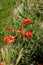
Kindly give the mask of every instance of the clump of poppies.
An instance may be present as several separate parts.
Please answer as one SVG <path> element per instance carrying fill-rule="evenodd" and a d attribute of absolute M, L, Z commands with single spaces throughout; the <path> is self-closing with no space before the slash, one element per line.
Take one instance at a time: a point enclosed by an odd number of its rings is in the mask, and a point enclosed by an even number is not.
<path fill-rule="evenodd" d="M 17 31 L 19 34 L 23 34 L 24 37 L 28 39 L 31 39 L 33 34 L 32 33 L 31 31 L 24 32 L 26 31 L 23 29 L 21 29 Z M 27 25 L 30 24 L 30 19 L 24 19 L 22 23 L 23 25 Z"/>

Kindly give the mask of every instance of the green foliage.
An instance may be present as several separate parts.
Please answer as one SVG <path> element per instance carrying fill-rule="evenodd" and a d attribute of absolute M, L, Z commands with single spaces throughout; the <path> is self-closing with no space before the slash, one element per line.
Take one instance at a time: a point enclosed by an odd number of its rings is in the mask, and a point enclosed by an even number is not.
<path fill-rule="evenodd" d="M 18 12 L 19 15 L 17 16 L 16 14 L 16 18 L 14 22 L 13 17 L 14 16 L 12 12 L 11 13 L 11 9 L 13 12 L 13 6 L 17 4 L 18 4 L 18 0 L 6 0 L 8 1 L 4 0 L 5 1 L 1 0 L 0 1 L 0 22 L 1 20 L 0 25 L 0 49 L 4 47 L 4 49 L 7 44 L 5 43 L 3 43 L 3 38 L 6 36 L 11 35 L 15 36 L 15 40 L 17 40 L 12 44 L 10 49 L 12 52 L 10 59 L 11 61 L 9 62 L 17 65 L 31 65 L 29 64 L 33 63 L 33 65 L 35 64 L 38 65 L 38 63 L 43 63 L 43 27 L 41 27 L 41 23 L 43 22 L 43 10 L 42 7 L 43 9 L 42 4 L 42 0 L 23 0 L 23 2 L 21 2 L 21 0 L 20 1 L 20 3 L 23 3 L 23 10 L 22 8 L 23 11 L 22 12 Z M 27 33 L 28 30 L 32 31 L 33 35 L 32 39 L 29 40 L 23 37 L 23 35 L 19 35 L 17 32 L 17 30 L 21 29 L 22 27 Z M 31 23 L 29 25 L 25 26 L 22 25 L 23 18 L 24 19 L 30 19 L 31 21 Z M 10 32 L 6 31 L 6 27 L 9 27 L 7 26 L 12 26 L 14 29 L 11 31 Z M 0 52 L 0 59 L 1 57 L 0 61 L 3 61 L 3 58 Z"/>

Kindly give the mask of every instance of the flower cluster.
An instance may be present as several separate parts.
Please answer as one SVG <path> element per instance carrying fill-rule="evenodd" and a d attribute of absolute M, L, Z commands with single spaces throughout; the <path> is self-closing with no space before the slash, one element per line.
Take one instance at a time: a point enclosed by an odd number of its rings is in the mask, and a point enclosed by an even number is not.
<path fill-rule="evenodd" d="M 19 34 L 24 34 L 24 37 L 28 39 L 31 39 L 32 37 L 32 33 L 33 32 L 29 31 L 25 33 L 25 30 L 23 29 L 19 30 L 18 31 Z M 22 23 L 23 25 L 27 25 L 30 24 L 30 19 L 24 19 Z"/>
<path fill-rule="evenodd" d="M 20 34 L 23 34 L 24 37 L 28 39 L 31 39 L 32 37 L 32 32 L 30 31 L 25 32 L 25 30 L 23 29 L 21 29 L 17 31 L 19 35 Z M 14 36 L 10 36 L 12 35 L 5 37 L 3 40 L 4 42 L 9 43 L 15 42 Z M 24 25 L 26 25 L 30 24 L 30 19 L 24 19 L 22 23 Z M 10 26 L 5 29 L 9 31 L 13 30 L 13 28 L 14 27 Z"/>
<path fill-rule="evenodd" d="M 21 35 L 29 40 L 30 39 L 31 39 L 33 35 L 31 31 L 29 29 L 26 33 L 24 28 L 17 30 L 17 34 Z M 11 43 L 15 42 L 16 38 L 15 40 L 15 36 L 10 35 L 5 37 L 4 36 L 3 42 L 11 44 Z M 26 25 L 30 24 L 30 19 L 24 19 L 22 23 L 22 25 L 28 26 Z M 5 29 L 10 32 L 11 31 L 13 30 L 13 27 L 11 26 L 9 26 Z M 2 62 L 0 62 L 0 65 L 4 65 L 4 63 Z"/>

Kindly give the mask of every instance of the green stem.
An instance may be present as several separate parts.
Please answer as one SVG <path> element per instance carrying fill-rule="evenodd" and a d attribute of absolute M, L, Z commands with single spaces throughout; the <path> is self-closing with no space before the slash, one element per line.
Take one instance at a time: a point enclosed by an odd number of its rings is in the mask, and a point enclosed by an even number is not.
<path fill-rule="evenodd" d="M 22 48 L 19 53 L 18 58 L 16 62 L 16 65 L 18 65 L 19 62 L 22 56 L 22 53 L 24 48 Z"/>

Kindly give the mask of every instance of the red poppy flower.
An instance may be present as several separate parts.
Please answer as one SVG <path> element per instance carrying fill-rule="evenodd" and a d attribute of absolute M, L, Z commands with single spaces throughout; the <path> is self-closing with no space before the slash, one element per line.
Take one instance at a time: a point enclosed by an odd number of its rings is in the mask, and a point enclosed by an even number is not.
<path fill-rule="evenodd" d="M 32 37 L 32 33 L 33 32 L 29 31 L 28 32 L 24 34 L 24 37 L 28 39 L 31 39 Z"/>
<path fill-rule="evenodd" d="M 12 30 L 14 29 L 10 26 L 5 29 L 9 31 Z"/>
<path fill-rule="evenodd" d="M 24 32 L 24 29 L 23 29 L 16 31 L 20 34 L 24 34 L 25 30 Z"/>
<path fill-rule="evenodd" d="M 0 65 L 4 65 L 4 63 L 2 62 L 0 62 Z"/>
<path fill-rule="evenodd" d="M 3 41 L 7 43 L 7 42 L 11 43 L 15 41 L 14 38 L 14 36 L 8 36 L 4 38 Z"/>
<path fill-rule="evenodd" d="M 43 64 L 37 64 L 39 65 L 43 65 Z"/>
<path fill-rule="evenodd" d="M 24 19 L 22 23 L 22 24 L 26 25 L 30 23 L 30 19 Z"/>

